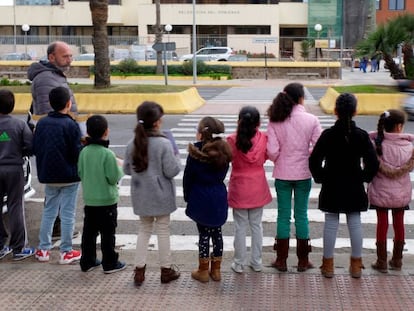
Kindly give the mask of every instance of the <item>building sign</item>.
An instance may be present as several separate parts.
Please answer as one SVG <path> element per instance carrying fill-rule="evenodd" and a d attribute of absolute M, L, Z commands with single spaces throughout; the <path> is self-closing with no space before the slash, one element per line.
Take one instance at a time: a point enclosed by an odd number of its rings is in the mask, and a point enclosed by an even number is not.
<path fill-rule="evenodd" d="M 316 39 L 315 42 L 315 48 L 328 48 L 329 46 L 329 40 L 323 39 Z"/>
<path fill-rule="evenodd" d="M 219 9 L 217 10 L 196 10 L 196 14 L 201 15 L 239 15 L 241 11 L 237 10 L 229 10 Z M 178 14 L 183 14 L 188 15 L 193 14 L 193 11 L 191 10 L 180 10 L 179 9 Z"/>
<path fill-rule="evenodd" d="M 270 43 L 278 43 L 277 37 L 256 37 L 258 38 L 253 38 L 252 43 L 259 43 L 263 44 Z"/>

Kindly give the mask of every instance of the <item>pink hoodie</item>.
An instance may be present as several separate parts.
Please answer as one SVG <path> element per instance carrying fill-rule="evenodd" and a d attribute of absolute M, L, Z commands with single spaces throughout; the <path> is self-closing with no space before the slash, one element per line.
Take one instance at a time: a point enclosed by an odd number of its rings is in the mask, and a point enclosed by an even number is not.
<path fill-rule="evenodd" d="M 311 151 L 322 131 L 320 123 L 317 117 L 311 114 L 306 112 L 305 108 L 301 103 L 294 106 L 290 116 L 282 122 L 269 122 L 267 132 L 268 137 L 267 152 L 269 159 L 275 163 L 273 173 L 273 178 L 284 180 L 302 180 L 311 178 L 308 161 Z"/>
<path fill-rule="evenodd" d="M 263 166 L 267 158 L 266 153 L 267 137 L 265 133 L 258 131 L 252 139 L 253 147 L 245 154 L 236 148 L 236 134 L 230 135 L 227 140 L 232 149 L 232 168 L 228 190 L 228 202 L 230 207 L 235 208 L 254 208 L 261 207 L 271 202 L 272 199 Z"/>

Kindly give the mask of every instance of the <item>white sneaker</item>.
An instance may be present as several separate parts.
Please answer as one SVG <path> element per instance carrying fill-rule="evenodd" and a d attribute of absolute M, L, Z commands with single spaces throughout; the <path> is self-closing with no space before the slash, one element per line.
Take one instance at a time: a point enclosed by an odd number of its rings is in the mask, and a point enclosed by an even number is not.
<path fill-rule="evenodd" d="M 235 272 L 241 274 L 239 273 L 243 273 L 243 266 L 234 262 L 231 265 L 231 269 Z"/>
<path fill-rule="evenodd" d="M 262 266 L 260 265 L 256 265 L 250 264 L 251 269 L 256 272 L 261 272 L 262 270 Z"/>

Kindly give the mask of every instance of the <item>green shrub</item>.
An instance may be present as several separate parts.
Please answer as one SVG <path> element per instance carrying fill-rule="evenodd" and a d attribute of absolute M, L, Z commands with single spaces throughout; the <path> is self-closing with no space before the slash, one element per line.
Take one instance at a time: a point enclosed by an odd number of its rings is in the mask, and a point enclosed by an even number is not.
<path fill-rule="evenodd" d="M 117 65 L 118 70 L 122 73 L 135 73 L 138 71 L 138 67 L 139 67 L 137 63 L 134 59 L 130 58 L 128 58 L 119 62 L 118 67 Z"/>
<path fill-rule="evenodd" d="M 23 83 L 18 80 L 9 80 L 8 78 L 4 78 L 0 80 L 0 85 L 3 86 L 19 86 L 24 84 L 24 83 Z M 25 83 L 25 85 L 26 84 L 28 83 Z"/>

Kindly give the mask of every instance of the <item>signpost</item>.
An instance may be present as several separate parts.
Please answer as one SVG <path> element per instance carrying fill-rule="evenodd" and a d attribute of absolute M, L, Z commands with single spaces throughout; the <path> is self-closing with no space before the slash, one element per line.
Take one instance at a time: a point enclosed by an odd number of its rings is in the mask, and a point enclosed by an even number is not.
<path fill-rule="evenodd" d="M 276 37 L 256 37 L 258 38 L 253 38 L 252 43 L 258 44 L 264 44 L 264 48 L 265 64 L 265 79 L 266 81 L 268 76 L 267 73 L 267 48 L 266 44 L 269 43 L 276 43 L 278 42 L 278 38 Z"/>
<path fill-rule="evenodd" d="M 165 85 L 168 85 L 168 72 L 167 59 L 166 54 L 167 56 L 167 51 L 174 51 L 176 48 L 176 43 L 174 42 L 157 42 L 159 43 L 155 43 L 152 47 L 155 51 L 159 52 L 163 52 L 164 64 L 164 71 L 165 81 Z"/>

